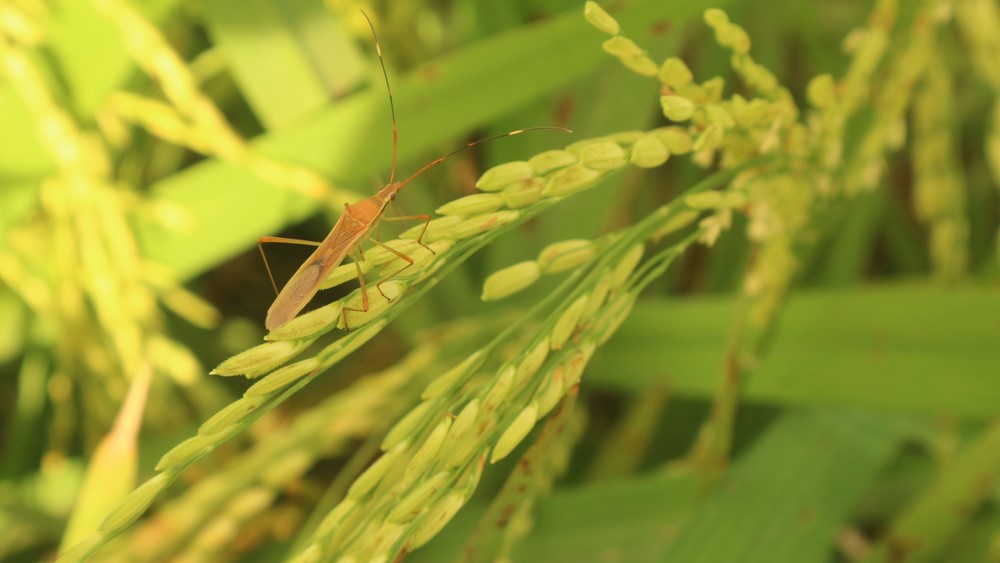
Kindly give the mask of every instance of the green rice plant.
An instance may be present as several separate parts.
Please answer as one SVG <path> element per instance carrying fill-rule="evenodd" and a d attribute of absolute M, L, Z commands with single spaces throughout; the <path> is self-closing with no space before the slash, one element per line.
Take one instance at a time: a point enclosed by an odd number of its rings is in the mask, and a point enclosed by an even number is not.
<path fill-rule="evenodd" d="M 362 12 L 345 2 L 207 2 L 197 7 L 109 0 L 46 3 L 18 0 L 0 4 L 0 116 L 12 116 L 0 168 L 10 185 L 0 193 L 0 310 L 5 311 L 0 360 L 19 363 L 0 484 L 1 555 L 86 560 L 464 561 L 646 561 L 981 560 L 995 555 L 997 452 L 995 323 L 1000 311 L 995 293 L 1000 144 L 996 143 L 1000 9 L 988 0 L 850 3 L 825 29 L 810 12 L 759 20 L 760 2 L 729 2 L 725 11 L 702 2 L 536 3 L 544 18 L 522 5 L 369 6 L 389 62 L 408 49 L 429 61 L 408 74 L 391 69 L 400 123 L 400 163 L 519 124 L 572 126 L 576 138 L 538 132 L 463 152 L 399 199 L 407 207 L 437 208 L 435 217 L 363 251 L 363 260 L 334 268 L 320 286 L 336 296 L 263 335 L 266 297 L 255 298 L 251 324 L 203 299 L 222 283 L 249 294 L 238 273 L 192 279 L 285 226 L 365 197 L 358 185 L 388 163 L 388 112 Z M 77 37 L 88 37 L 105 58 L 91 69 Z M 804 29 L 798 43 L 780 40 L 780 22 Z M 476 170 L 474 188 L 452 189 L 461 170 Z M 788 69 L 785 58 L 806 43 L 800 68 Z M 826 46 L 833 32 L 845 36 L 843 56 Z M 470 42 L 443 56 L 448 41 Z M 348 286 L 362 274 L 369 288 Z"/>

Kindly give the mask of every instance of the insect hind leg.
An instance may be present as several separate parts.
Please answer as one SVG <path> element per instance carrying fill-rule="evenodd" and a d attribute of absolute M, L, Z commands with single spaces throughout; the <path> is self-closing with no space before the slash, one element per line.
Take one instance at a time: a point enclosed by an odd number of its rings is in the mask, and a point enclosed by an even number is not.
<path fill-rule="evenodd" d="M 356 267 L 362 296 L 363 308 L 343 307 L 341 311 L 342 318 L 345 330 L 350 330 L 349 324 L 347 318 L 348 311 L 363 313 L 367 313 L 370 309 L 369 301 L 363 272 L 360 265 L 360 261 L 364 260 L 363 255 L 359 250 L 352 254 L 352 258 Z"/>
<path fill-rule="evenodd" d="M 407 255 L 377 240 L 372 240 L 373 243 L 383 248 L 408 263 L 398 270 L 387 276 L 382 280 L 376 284 L 376 288 L 385 300 L 390 303 L 393 301 L 383 292 L 381 285 L 397 276 L 407 269 L 414 265 L 414 260 Z"/>
<path fill-rule="evenodd" d="M 263 244 L 268 243 L 293 244 L 318 247 L 321 243 L 314 241 L 282 237 L 266 236 L 258 237 L 257 245 L 262 257 L 268 276 L 276 295 L 278 294 L 278 289 L 269 266 L 269 264 L 264 251 Z"/>

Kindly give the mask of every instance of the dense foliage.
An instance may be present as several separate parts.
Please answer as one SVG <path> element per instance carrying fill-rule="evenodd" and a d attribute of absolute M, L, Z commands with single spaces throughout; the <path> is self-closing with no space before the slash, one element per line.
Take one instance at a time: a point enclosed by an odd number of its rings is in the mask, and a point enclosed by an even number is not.
<path fill-rule="evenodd" d="M 3 434 L 0 473 L 0 556 L 6 560 L 185 561 L 499 561 L 982 561 L 1000 558 L 996 479 L 1000 469 L 1000 299 L 997 294 L 1000 163 L 1000 9 L 995 0 L 877 0 L 873 2 L 660 1 L 373 2 L 363 8 L 345 1 L 0 0 L 0 375 Z M 264 316 L 274 296 L 254 242 L 263 235 L 320 241 L 348 205 L 369 197 L 379 176 L 403 183 L 398 207 L 429 218 L 397 229 L 398 210 L 366 216 L 361 247 L 345 246 L 306 313 L 264 331 Z M 313 249 L 266 245 L 279 289 Z M 393 115 L 372 32 L 376 31 L 392 91 Z"/>

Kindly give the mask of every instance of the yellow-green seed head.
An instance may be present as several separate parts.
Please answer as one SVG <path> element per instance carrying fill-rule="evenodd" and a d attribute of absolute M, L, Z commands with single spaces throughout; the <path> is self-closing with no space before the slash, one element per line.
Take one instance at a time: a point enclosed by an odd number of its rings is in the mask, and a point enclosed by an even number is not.
<path fill-rule="evenodd" d="M 538 416 L 543 416 L 552 410 L 560 400 L 564 394 L 564 369 L 562 365 L 558 365 L 551 370 L 546 376 L 546 380 L 535 393 L 534 400 L 538 406 Z"/>
<path fill-rule="evenodd" d="M 316 337 L 335 327 L 341 315 L 342 302 L 338 301 L 302 314 L 267 334 L 264 338 L 269 341 L 292 340 Z M 350 266 L 353 272 L 353 263 Z"/>
<path fill-rule="evenodd" d="M 449 392 L 453 388 L 466 380 L 485 363 L 486 355 L 481 351 L 477 351 L 468 357 L 455 367 L 440 376 L 429 384 L 421 396 L 422 399 L 429 399 Z"/>
<path fill-rule="evenodd" d="M 200 551 L 220 551 L 235 538 L 239 531 L 240 527 L 234 519 L 226 514 L 217 514 L 202 526 L 197 535 L 190 544 L 190 548 Z"/>
<path fill-rule="evenodd" d="M 708 123 L 712 124 L 716 124 L 723 128 L 731 128 L 736 125 L 736 121 L 727 109 L 723 105 L 716 103 L 712 103 L 705 106 L 704 105 L 705 117 Z"/>
<path fill-rule="evenodd" d="M 680 58 L 671 57 L 666 60 L 660 68 L 658 74 L 659 80 L 664 84 L 676 90 L 677 89 L 693 82 L 693 74 L 685 63 Z"/>
<path fill-rule="evenodd" d="M 591 186 L 601 177 L 601 173 L 590 168 L 580 165 L 574 165 L 558 171 L 551 176 L 548 183 L 543 191 L 543 195 L 549 197 L 557 197 L 567 195 Z"/>
<path fill-rule="evenodd" d="M 550 150 L 541 153 L 529 159 L 528 162 L 535 174 L 539 176 L 547 174 L 552 171 L 569 166 L 578 162 L 576 155 L 563 150 Z"/>
<path fill-rule="evenodd" d="M 231 403 L 219 411 L 200 426 L 197 433 L 202 436 L 210 436 L 218 433 L 226 429 L 230 426 L 241 421 L 255 412 L 258 407 L 266 400 L 266 397 L 260 396 L 248 396 L 237 400 Z"/>
<path fill-rule="evenodd" d="M 586 367 L 596 349 L 595 343 L 591 342 L 587 342 L 581 346 L 579 350 L 565 363 L 563 387 L 564 385 L 564 392 L 568 392 L 572 388 L 579 382 Z"/>
<path fill-rule="evenodd" d="M 448 234 L 453 238 L 459 239 L 477 235 L 492 229 L 497 228 L 510 223 L 516 220 L 520 217 L 520 212 L 513 210 L 505 210 L 482 214 L 468 218 L 450 228 Z"/>
<path fill-rule="evenodd" d="M 465 504 L 466 498 L 461 492 L 450 492 L 431 507 L 424 516 L 419 524 L 415 529 L 407 545 L 408 551 L 412 551 L 424 545 L 440 532 L 443 528 L 457 513 Z"/>
<path fill-rule="evenodd" d="M 631 163 L 640 168 L 652 168 L 663 165 L 669 158 L 669 151 L 659 136 L 652 134 L 644 137 L 636 142 L 632 147 L 630 158 Z"/>
<path fill-rule="evenodd" d="M 233 356 L 223 362 L 209 373 L 213 375 L 232 376 L 245 374 L 249 377 L 256 376 L 266 373 L 279 366 L 304 349 L 306 344 L 311 344 L 311 341 L 285 341 L 267 342 Z"/>
<path fill-rule="evenodd" d="M 441 471 L 418 485 L 414 490 L 397 502 L 386 518 L 389 523 L 404 523 L 412 521 L 425 507 L 428 501 L 447 484 L 448 480 L 452 477 L 452 473 L 448 471 Z"/>
<path fill-rule="evenodd" d="M 339 361 L 359 348 L 380 332 L 388 322 L 386 319 L 380 319 L 359 330 L 354 332 L 348 337 L 342 338 L 328 345 L 319 352 L 316 356 L 318 360 L 326 365 L 331 365 Z"/>
<path fill-rule="evenodd" d="M 548 245 L 539 253 L 537 262 L 544 274 L 551 274 L 573 269 L 589 261 L 594 255 L 596 250 L 592 241 L 585 239 L 572 239 L 558 242 Z"/>
<path fill-rule="evenodd" d="M 364 252 L 363 263 L 373 267 L 387 263 L 398 259 L 397 255 L 382 246 L 376 246 Z M 413 255 L 421 251 L 427 252 L 424 248 L 413 240 L 405 239 L 397 239 L 388 241 L 382 244 L 408 256 L 414 257 Z"/>
<path fill-rule="evenodd" d="M 176 341 L 162 334 L 149 334 L 146 343 L 147 355 L 155 370 L 161 371 L 183 386 L 194 385 L 201 376 L 203 370 L 199 362 L 193 355 L 190 350 Z M 209 323 L 214 323 L 214 318 L 216 314 L 214 311 L 205 316 Z M 143 314 L 136 314 L 134 318 L 139 318 L 153 314 L 151 311 Z M 0 262 L 0 270 L 4 270 L 4 265 Z M 0 349 L 4 346 L 0 338 Z"/>
<path fill-rule="evenodd" d="M 438 208 L 436 212 L 441 215 L 450 215 L 469 216 L 494 211 L 504 206 L 504 200 L 500 195 L 491 193 L 482 193 L 480 194 L 474 194 L 454 200 Z"/>
<path fill-rule="evenodd" d="M 687 206 L 696 209 L 717 209 L 723 206 L 723 193 L 713 190 L 689 195 L 685 197 L 684 201 Z"/>
<path fill-rule="evenodd" d="M 407 464 L 403 478 L 403 482 L 411 482 L 423 473 L 434 461 L 444 442 L 452 423 L 451 419 L 445 418 L 436 425 L 434 429 L 424 442 L 414 454 Z"/>
<path fill-rule="evenodd" d="M 266 487 L 260 486 L 253 486 L 241 492 L 226 505 L 226 513 L 231 517 L 239 521 L 243 521 L 255 516 L 265 510 L 273 503 L 276 496 L 276 492 Z"/>
<path fill-rule="evenodd" d="M 693 148 L 695 152 L 711 151 L 717 149 L 723 140 L 725 134 L 724 129 L 719 125 L 714 123 L 709 125 L 695 141 Z"/>
<path fill-rule="evenodd" d="M 454 489 L 464 494 L 468 497 L 475 491 L 480 481 L 487 457 L 487 451 L 476 454 L 475 458 L 468 465 L 455 484 Z"/>
<path fill-rule="evenodd" d="M 623 286 L 640 261 L 644 252 L 644 248 L 642 244 L 636 244 L 630 248 L 616 266 L 612 269 L 611 284 L 612 288 L 618 288 Z"/>
<path fill-rule="evenodd" d="M 535 203 L 542 199 L 546 181 L 541 178 L 534 177 L 527 180 L 513 183 L 503 189 L 500 195 L 503 199 L 507 207 L 511 209 L 519 209 Z"/>
<path fill-rule="evenodd" d="M 536 261 L 525 261 L 500 270 L 489 276 L 485 282 L 481 298 L 485 301 L 498 300 L 518 292 L 528 287 L 537 281 L 541 275 L 541 269 Z"/>
<path fill-rule="evenodd" d="M 331 511 L 324 517 L 316 531 L 316 535 L 324 536 L 330 533 L 345 519 L 345 517 L 357 507 L 357 502 L 351 498 L 345 498 Z"/>
<path fill-rule="evenodd" d="M 313 357 L 282 367 L 258 381 L 244 392 L 244 397 L 268 397 L 274 393 L 313 371 L 319 367 L 320 363 L 318 359 Z"/>
<path fill-rule="evenodd" d="M 389 563 L 392 555 L 392 546 L 396 544 L 407 530 L 407 526 L 402 525 L 390 522 L 384 522 L 374 534 L 369 543 L 370 547 L 365 554 L 367 563 Z"/>
<path fill-rule="evenodd" d="M 181 466 L 202 455 L 212 450 L 218 442 L 217 438 L 213 436 L 208 436 L 198 435 L 187 439 L 177 445 L 161 457 L 155 467 L 156 471 L 160 471 Z"/>
<path fill-rule="evenodd" d="M 491 415 L 496 411 L 503 401 L 509 397 L 513 388 L 513 381 L 516 369 L 512 366 L 507 366 L 502 369 L 492 385 L 485 394 L 482 401 L 482 410 L 486 415 Z"/>
<path fill-rule="evenodd" d="M 289 563 L 320 563 L 323 559 L 323 554 L 321 546 L 316 543 L 312 543 L 286 560 Z"/>
<path fill-rule="evenodd" d="M 742 55 L 746 55 L 749 51 L 751 47 L 751 41 L 749 36 L 743 28 L 734 24 L 722 26 L 716 28 L 716 37 L 718 42 L 722 45 L 728 47 L 738 54 Z"/>
<path fill-rule="evenodd" d="M 100 535 L 92 534 L 82 541 L 74 545 L 68 549 L 60 552 L 58 561 L 66 563 L 72 562 L 75 563 L 86 561 L 94 551 L 106 542 L 106 538 Z"/>
<path fill-rule="evenodd" d="M 537 403 L 533 402 L 522 410 L 508 428 L 504 430 L 497 442 L 490 457 L 490 463 L 494 463 L 507 456 L 530 432 L 536 423 L 538 412 L 538 407 Z"/>
<path fill-rule="evenodd" d="M 588 296 L 587 304 L 582 315 L 584 319 L 589 318 L 597 312 L 603 305 L 611 288 L 612 278 L 612 273 L 609 271 L 605 271 L 594 286 L 594 288 Z"/>
<path fill-rule="evenodd" d="M 382 294 L 376 291 L 373 295 L 369 295 L 369 311 L 363 311 L 364 305 L 364 296 L 360 288 L 352 293 L 344 302 L 344 309 L 355 309 L 348 312 L 346 316 L 347 325 L 345 326 L 343 315 L 338 324 L 338 328 L 345 329 L 349 328 L 354 329 L 362 326 L 382 315 L 387 309 L 397 302 L 399 298 L 406 290 L 407 284 L 400 280 L 390 280 L 381 284 Z"/>
<path fill-rule="evenodd" d="M 834 79 L 831 74 L 823 74 L 815 77 L 809 82 L 806 92 L 808 100 L 812 106 L 818 109 L 824 109 L 829 108 L 837 102 Z"/>
<path fill-rule="evenodd" d="M 319 285 L 319 289 L 329 289 L 358 278 L 357 267 L 353 261 L 341 265 L 333 269 L 323 281 Z M 362 274 L 367 274 L 371 268 L 371 264 L 366 261 L 362 261 L 357 264 L 361 267 Z"/>
<path fill-rule="evenodd" d="M 625 66 L 637 74 L 649 77 L 656 76 L 659 69 L 656 63 L 647 55 L 645 54 L 634 58 L 624 58 L 620 59 Z"/>
<path fill-rule="evenodd" d="M 427 225 L 425 231 L 423 225 L 417 225 L 405 231 L 398 237 L 402 239 L 416 239 L 424 232 L 422 242 L 428 243 L 452 238 L 451 233 L 452 228 L 465 220 L 461 217 L 457 216 L 446 216 L 431 220 Z"/>
<path fill-rule="evenodd" d="M 148 480 L 123 499 L 116 507 L 102 522 L 97 531 L 103 533 L 120 531 L 136 520 L 139 516 L 145 512 L 156 497 L 164 489 L 173 481 L 174 473 L 160 473 Z"/>
<path fill-rule="evenodd" d="M 557 350 L 561 348 L 572 335 L 578 324 L 584 309 L 587 303 L 587 296 L 585 295 L 578 298 L 569 306 L 556 323 L 550 335 L 550 345 L 553 350 Z"/>
<path fill-rule="evenodd" d="M 774 108 L 771 103 L 761 98 L 756 98 L 740 105 L 738 109 L 734 106 L 734 116 L 739 124 L 745 127 L 760 127 L 765 126 L 774 119 Z"/>
<path fill-rule="evenodd" d="M 528 380 L 534 376 L 544 363 L 549 354 L 550 343 L 547 337 L 534 346 L 531 351 L 524 355 L 514 374 L 513 388 L 518 391 Z"/>
<path fill-rule="evenodd" d="M 603 345 L 618 329 L 627 318 L 634 304 L 634 296 L 627 294 L 622 294 L 609 303 L 595 323 L 594 328 L 594 332 L 597 338 L 597 345 Z"/>
<path fill-rule="evenodd" d="M 475 398 L 467 403 L 456 417 L 446 441 L 448 445 L 448 458 L 444 467 L 450 468 L 455 467 L 465 463 L 478 441 L 476 426 L 480 410 L 480 402 L 479 398 Z"/>
<path fill-rule="evenodd" d="M 580 150 L 580 156 L 582 164 L 588 168 L 599 171 L 612 170 L 617 169 L 625 165 L 627 161 L 627 155 L 625 150 L 617 143 L 605 141 L 584 145 Z"/>
<path fill-rule="evenodd" d="M 412 441 L 425 423 L 427 417 L 438 402 L 433 399 L 429 400 L 425 400 L 415 407 L 401 419 L 395 425 L 386 435 L 381 446 L 383 451 L 386 451 L 405 441 Z"/>
<path fill-rule="evenodd" d="M 653 238 L 658 239 L 678 231 L 691 224 L 701 215 L 698 211 L 690 210 L 681 211 L 670 218 L 657 230 Z"/>
<path fill-rule="evenodd" d="M 681 87 L 676 90 L 675 94 L 685 98 L 691 101 L 696 105 L 707 103 L 710 101 L 707 93 L 702 85 L 695 83 L 691 83 Z"/>
<path fill-rule="evenodd" d="M 610 35 L 617 35 L 620 31 L 620 26 L 616 20 L 611 16 L 599 5 L 595 1 L 588 0 L 585 4 L 584 14 L 586 19 L 592 26 L 601 31 Z"/>
<path fill-rule="evenodd" d="M 623 60 L 628 59 L 635 59 L 645 55 L 647 53 L 631 40 L 623 36 L 617 35 L 603 42 L 602 47 L 605 51 Z"/>
<path fill-rule="evenodd" d="M 511 183 L 528 179 L 534 175 L 534 171 L 529 163 L 524 161 L 515 161 L 502 164 L 494 167 L 486 171 L 475 184 L 477 188 L 484 191 L 498 191 L 504 188 Z"/>
<path fill-rule="evenodd" d="M 723 197 L 722 206 L 725 208 L 740 208 L 747 204 L 747 196 L 744 191 L 728 190 L 723 193 Z"/>
<path fill-rule="evenodd" d="M 686 154 L 692 151 L 693 145 L 693 141 L 690 134 L 682 128 L 677 126 L 671 126 L 656 130 L 653 134 L 657 136 L 663 143 L 671 154 L 678 155 Z"/>
<path fill-rule="evenodd" d="M 412 265 L 400 257 L 388 253 L 391 257 L 381 268 L 379 275 L 384 279 L 398 274 L 401 278 L 405 278 L 411 283 L 415 283 L 414 275 L 418 281 L 431 274 L 445 263 L 444 255 L 455 243 L 451 240 L 440 240 L 428 244 L 426 248 L 413 242 L 417 246 L 407 253 L 412 261 Z M 384 250 L 379 247 L 372 250 Z"/>
<path fill-rule="evenodd" d="M 397 462 L 405 451 L 405 445 L 401 444 L 386 452 L 360 475 L 355 480 L 349 489 L 346 496 L 347 499 L 357 500 L 366 495 L 379 483 L 389 470 L 393 464 Z"/>
<path fill-rule="evenodd" d="M 691 118 L 695 110 L 695 104 L 690 100 L 679 95 L 663 95 L 660 99 L 663 112 L 665 116 L 673 121 L 682 122 Z"/>
<path fill-rule="evenodd" d="M 630 146 L 646 135 L 646 132 L 642 130 L 627 130 L 613 133 L 602 137 L 601 140 L 610 141 L 623 146 Z M 582 147 L 591 143 L 587 141 L 578 144 Z M 595 138 L 590 141 L 596 140 Z"/>
<path fill-rule="evenodd" d="M 304 446 L 290 451 L 285 451 L 281 457 L 271 460 L 269 466 L 261 472 L 260 477 L 261 483 L 278 488 L 284 487 L 290 482 L 298 478 L 311 468 L 315 459 L 314 453 Z"/>
<path fill-rule="evenodd" d="M 727 25 L 730 23 L 728 16 L 725 11 L 717 8 L 710 8 L 705 11 L 703 16 L 706 23 L 714 29 Z"/>

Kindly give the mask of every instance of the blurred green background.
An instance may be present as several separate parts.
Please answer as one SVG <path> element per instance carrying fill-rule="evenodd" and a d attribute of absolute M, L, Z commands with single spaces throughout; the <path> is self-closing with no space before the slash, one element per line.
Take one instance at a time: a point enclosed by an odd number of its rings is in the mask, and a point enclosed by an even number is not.
<path fill-rule="evenodd" d="M 468 141 L 528 126 L 570 127 L 572 136 L 542 131 L 484 144 L 424 174 L 399 196 L 403 213 L 425 213 L 475 190 L 475 180 L 487 168 L 601 135 L 664 126 L 659 83 L 628 71 L 600 48 L 605 37 L 587 23 L 577 0 L 350 2 L 343 0 L 154 0 L 0 0 L 0 559 L 19 562 L 49 558 L 67 544 L 67 526 L 89 467 L 121 472 L 106 493 L 116 499 L 150 476 L 158 458 L 247 388 L 246 380 L 208 377 L 210 366 L 260 342 L 273 292 L 254 244 L 263 235 L 322 240 L 346 203 L 369 196 L 388 179 L 392 137 L 389 104 L 361 6 L 372 16 L 391 83 L 399 131 L 397 179 Z M 721 7 L 751 35 L 753 59 L 771 69 L 803 108 L 807 85 L 819 73 L 841 78 L 858 62 L 845 48 L 893 14 L 887 50 L 875 66 L 861 120 L 877 121 L 879 88 L 895 68 L 916 63 L 903 58 L 921 30 L 931 29 L 947 83 L 928 97 L 931 111 L 907 108 L 876 188 L 835 202 L 820 216 L 786 303 L 761 343 L 762 353 L 743 386 L 724 479 L 707 486 L 690 466 L 704 423 L 719 404 L 727 352 L 754 248 L 741 215 L 713 247 L 694 246 L 651 286 L 621 331 L 597 352 L 582 381 L 578 407 L 588 418 L 565 474 L 533 508 L 533 526 L 512 548 L 514 561 L 1000 561 L 996 476 L 1000 468 L 1000 302 L 997 273 L 1000 78 L 984 54 L 1000 55 L 997 3 L 990 1 L 620 1 L 604 5 L 655 61 L 680 56 L 701 80 L 722 75 L 729 91 L 745 92 L 701 16 L 708 7 Z M 176 498 L 318 403 L 429 342 L 466 321 L 481 331 L 450 353 L 460 357 L 557 286 L 549 280 L 508 301 L 482 303 L 483 279 L 561 239 L 592 238 L 634 222 L 708 175 L 685 158 L 651 170 L 626 169 L 489 244 L 420 299 L 374 341 L 182 477 L 166 496 Z M 100 553 L 137 560 L 280 560 L 301 537 L 319 497 L 367 444 L 364 433 L 273 490 L 275 497 L 232 531 L 224 545 L 198 551 L 180 534 L 169 551 L 142 553 L 152 518 Z M 454 560 L 513 464 L 488 467 L 476 497 L 414 561 Z M 926 217 L 914 170 L 937 158 L 961 200 L 948 218 Z M 280 285 L 309 254 L 305 247 L 269 246 L 268 259 Z M 943 145 L 920 145 L 918 116 L 942 114 Z M 122 410 L 126 393 L 151 373 L 147 402 Z M 124 434 L 123 453 L 107 454 L 113 427 Z M 72 537 L 83 539 L 102 517 L 90 515 Z M 315 303 L 331 303 L 354 286 L 321 293 Z M 940 238 L 947 228 L 963 229 L 956 246 Z M 404 405 L 420 391 L 411 389 L 394 400 Z M 892 532 L 915 541 L 898 546 Z"/>

